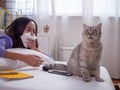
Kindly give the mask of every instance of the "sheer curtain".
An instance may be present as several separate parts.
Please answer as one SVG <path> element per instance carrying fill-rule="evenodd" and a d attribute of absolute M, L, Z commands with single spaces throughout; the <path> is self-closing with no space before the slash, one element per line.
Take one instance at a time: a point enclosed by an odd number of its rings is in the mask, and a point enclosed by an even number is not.
<path fill-rule="evenodd" d="M 38 25 L 39 30 L 38 33 L 42 33 L 46 34 L 44 31 L 44 26 L 48 25 L 49 27 L 49 32 L 47 33 L 50 37 L 50 47 L 49 45 L 50 49 L 50 54 L 54 56 L 56 56 L 55 53 L 56 48 L 55 50 L 55 48 L 57 43 L 56 42 L 56 33 L 55 29 L 56 25 L 55 21 L 54 8 L 54 2 L 51 0 L 34 0 L 35 2 L 35 14 L 34 18 L 36 21 Z"/>
<path fill-rule="evenodd" d="M 50 32 L 49 32 L 51 39 L 51 51 L 56 59 L 58 60 L 59 58 L 59 48 L 65 46 L 74 47 L 79 43 L 80 43 L 82 38 L 81 36 L 82 28 L 82 24 L 85 23 L 89 25 L 96 25 L 101 22 L 102 24 L 102 40 L 103 46 L 102 61 L 102 65 L 106 67 L 110 73 L 110 75 L 114 78 L 120 78 L 120 69 L 119 71 L 120 65 L 120 54 L 119 56 L 120 50 L 120 41 L 119 43 L 120 37 L 120 30 L 119 32 L 120 26 L 120 22 L 119 18 L 120 14 L 120 1 L 118 0 L 36 0 L 35 3 L 35 20 L 38 22 L 40 31 L 39 32 L 39 33 L 43 33 L 42 28 L 45 24 L 48 24 L 50 27 Z"/>

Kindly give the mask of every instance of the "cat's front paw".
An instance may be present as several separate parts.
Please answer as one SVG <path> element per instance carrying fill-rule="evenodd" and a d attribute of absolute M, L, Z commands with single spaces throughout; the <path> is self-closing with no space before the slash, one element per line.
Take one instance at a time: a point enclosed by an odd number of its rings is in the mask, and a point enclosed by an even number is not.
<path fill-rule="evenodd" d="M 97 78 L 96 81 L 103 82 L 105 81 L 101 78 Z"/>
<path fill-rule="evenodd" d="M 91 80 L 91 78 L 89 77 L 83 77 L 83 81 L 88 82 L 92 81 Z"/>

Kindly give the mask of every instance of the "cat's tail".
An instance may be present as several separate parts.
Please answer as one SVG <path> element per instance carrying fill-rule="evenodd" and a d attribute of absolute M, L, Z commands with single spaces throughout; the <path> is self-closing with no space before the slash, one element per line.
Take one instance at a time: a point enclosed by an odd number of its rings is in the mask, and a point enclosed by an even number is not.
<path fill-rule="evenodd" d="M 53 69 L 54 70 L 58 70 L 67 71 L 67 65 L 58 63 L 53 63 L 55 64 L 47 64 L 42 67 L 43 70 L 46 71 Z"/>

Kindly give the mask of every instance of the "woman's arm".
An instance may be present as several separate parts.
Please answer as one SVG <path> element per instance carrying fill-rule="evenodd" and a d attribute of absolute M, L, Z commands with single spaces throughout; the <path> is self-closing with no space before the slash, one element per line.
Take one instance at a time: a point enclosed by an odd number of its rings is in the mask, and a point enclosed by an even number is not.
<path fill-rule="evenodd" d="M 4 57 L 5 53 L 7 48 L 11 48 L 13 44 L 13 42 L 11 38 L 7 35 L 4 34 L 0 36 L 0 57 Z"/>
<path fill-rule="evenodd" d="M 43 60 L 39 57 L 34 55 L 29 54 L 31 55 L 27 55 L 18 53 L 7 51 L 6 50 L 5 55 L 4 57 L 9 58 L 13 60 L 18 60 L 22 61 L 31 66 L 36 67 L 38 67 L 41 63 L 42 65 Z"/>

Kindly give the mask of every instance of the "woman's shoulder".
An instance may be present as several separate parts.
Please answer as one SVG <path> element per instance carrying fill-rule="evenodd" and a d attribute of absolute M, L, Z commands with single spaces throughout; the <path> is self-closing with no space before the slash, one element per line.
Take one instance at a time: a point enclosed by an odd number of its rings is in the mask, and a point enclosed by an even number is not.
<path fill-rule="evenodd" d="M 0 37 L 0 39 L 4 38 L 9 39 L 11 39 L 11 37 L 5 34 L 1 34 Z"/>
<path fill-rule="evenodd" d="M 0 40 L 1 42 L 4 41 L 7 43 L 9 43 L 10 47 L 13 45 L 13 42 L 11 37 L 5 34 L 1 34 L 3 35 L 0 35 Z"/>

